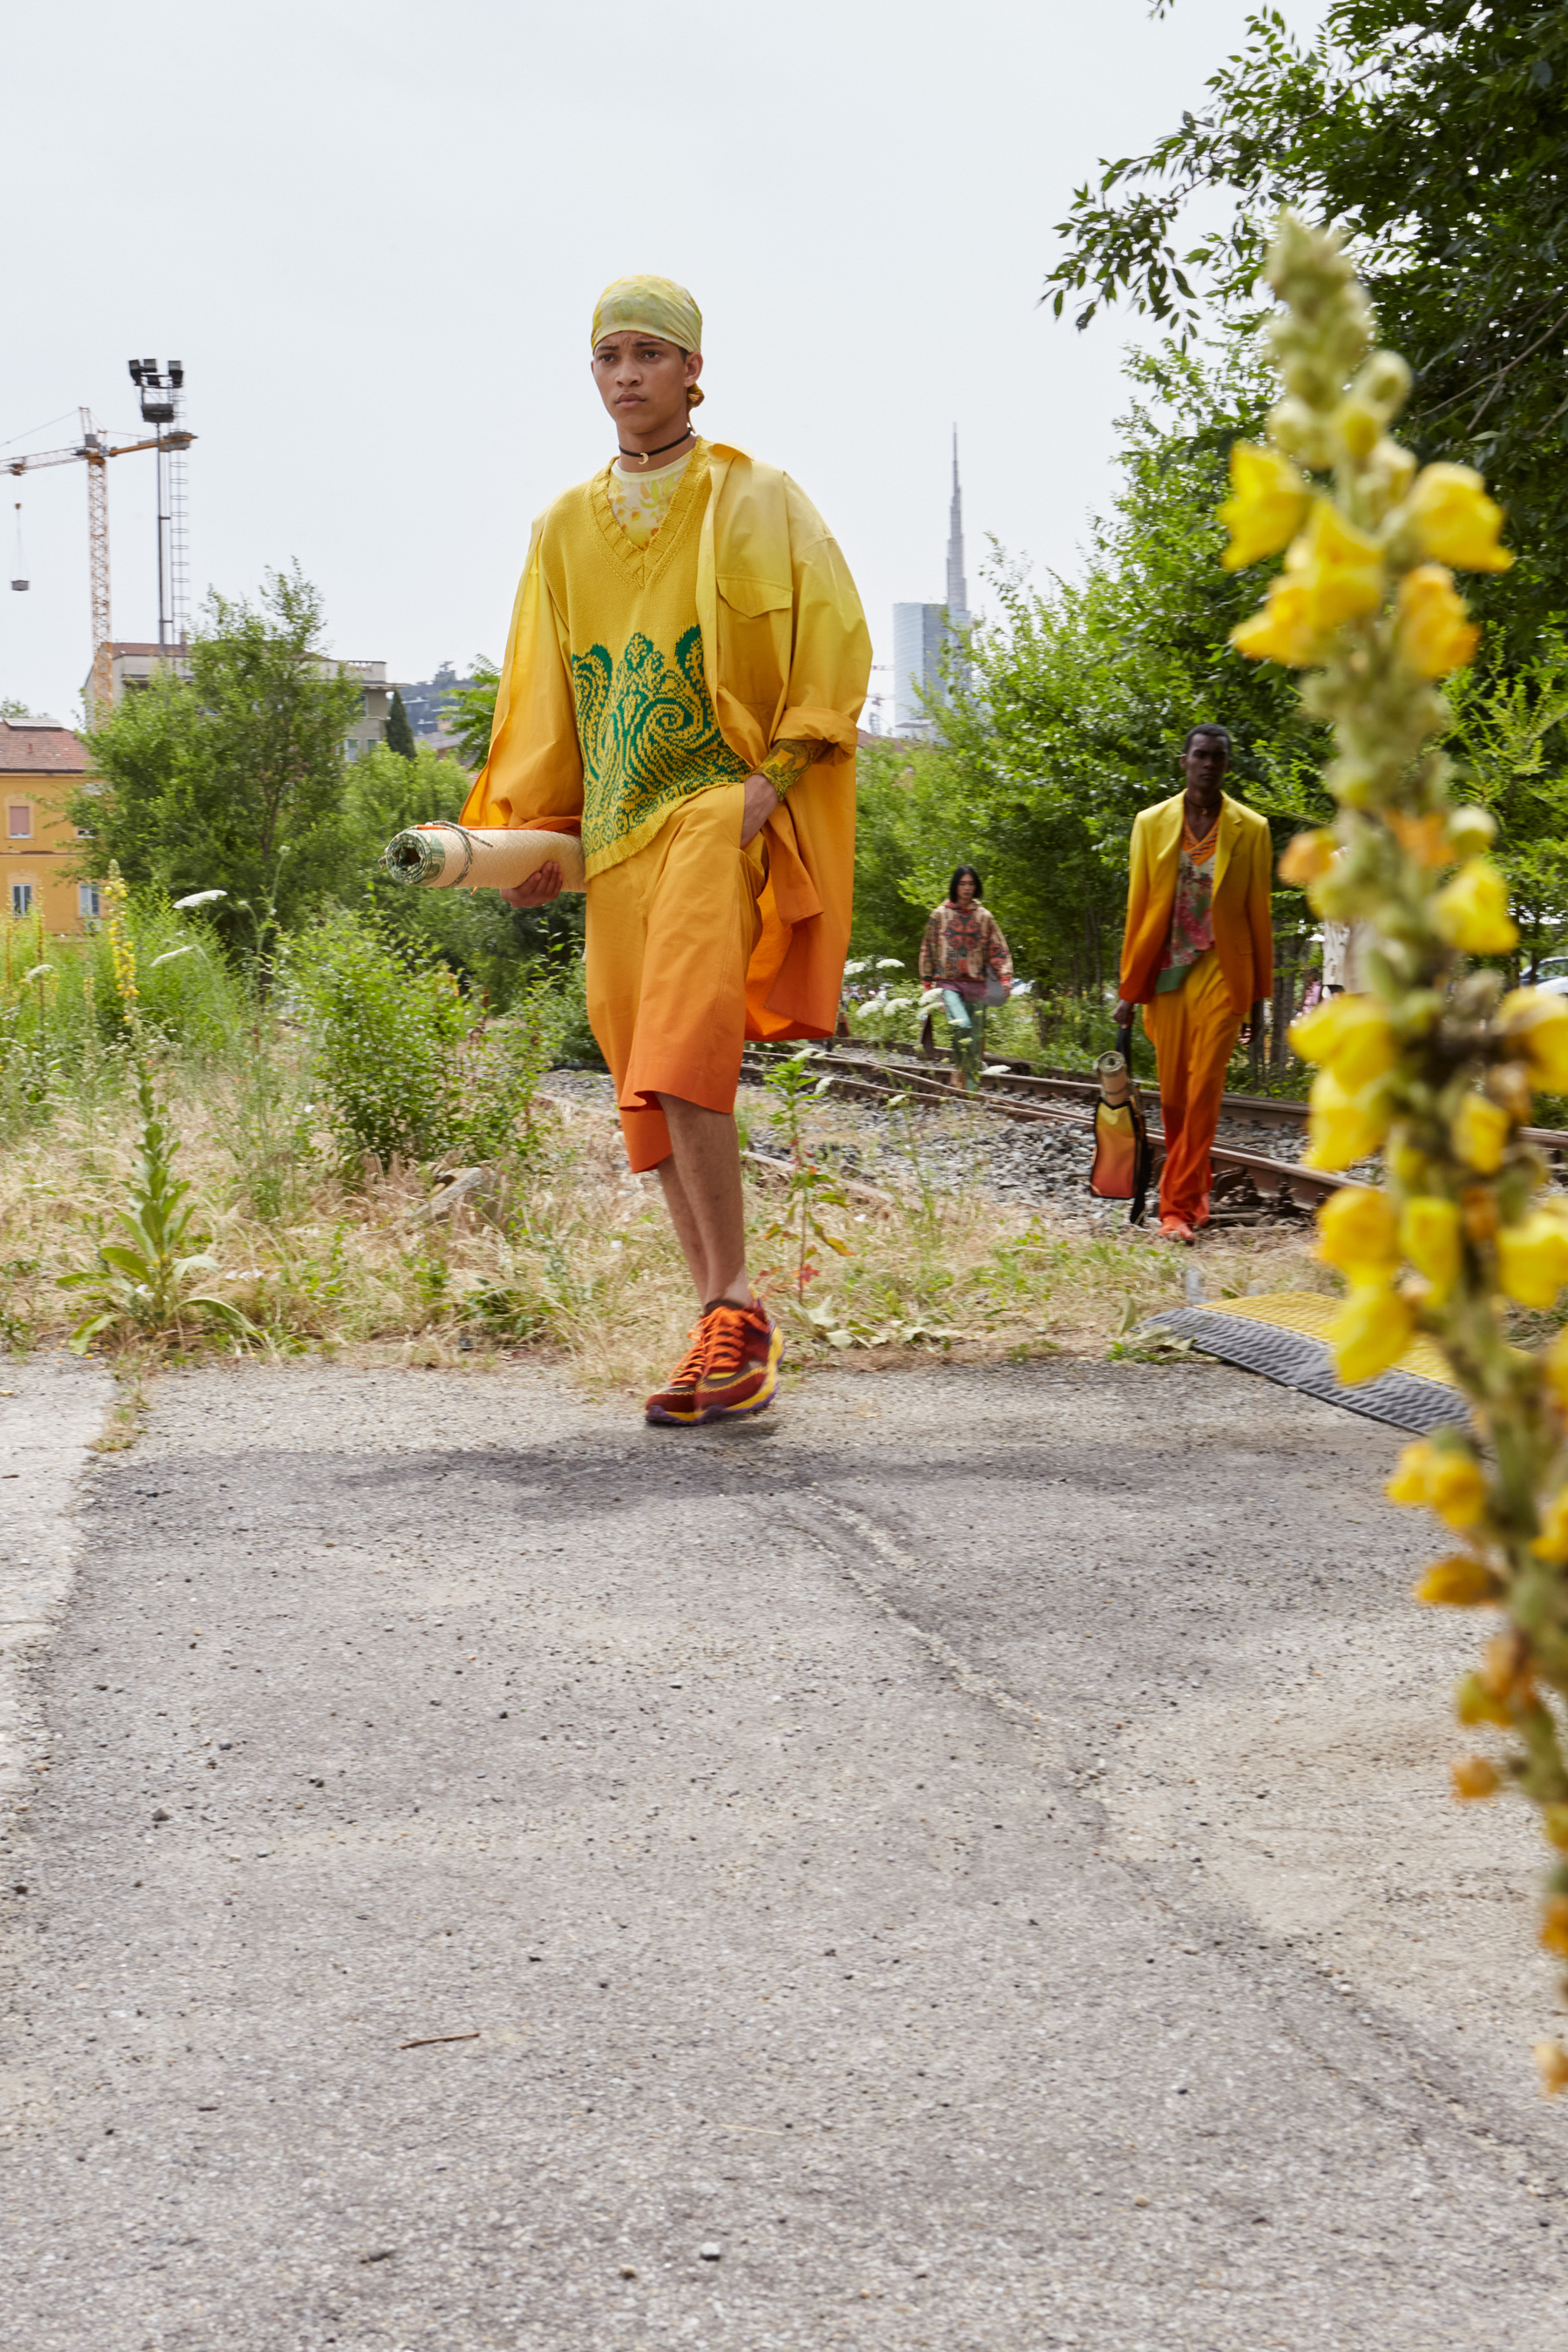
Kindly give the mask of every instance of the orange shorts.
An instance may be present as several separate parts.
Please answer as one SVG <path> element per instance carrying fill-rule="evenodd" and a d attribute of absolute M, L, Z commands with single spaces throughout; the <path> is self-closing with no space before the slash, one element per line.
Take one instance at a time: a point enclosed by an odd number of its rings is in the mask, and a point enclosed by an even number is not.
<path fill-rule="evenodd" d="M 712 786 L 675 807 L 653 839 L 630 857 L 589 879 L 586 894 L 586 990 L 589 1022 L 615 1080 L 624 1137 L 632 1171 L 651 1170 L 670 1154 L 669 1129 L 655 1097 L 665 1093 L 722 1113 L 733 1110 L 744 1038 L 746 972 L 763 927 L 758 903 L 766 882 L 766 854 L 762 836 L 741 848 L 744 782 Z"/>

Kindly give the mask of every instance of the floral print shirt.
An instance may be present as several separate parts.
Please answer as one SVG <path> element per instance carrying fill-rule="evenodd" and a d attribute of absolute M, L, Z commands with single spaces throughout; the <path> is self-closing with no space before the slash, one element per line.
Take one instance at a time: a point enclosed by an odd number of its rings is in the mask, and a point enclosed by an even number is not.
<path fill-rule="evenodd" d="M 1190 821 L 1184 816 L 1184 834 L 1165 958 L 1156 980 L 1156 992 L 1171 992 L 1181 986 L 1193 964 L 1215 945 L 1212 907 L 1218 814 L 1202 839 L 1194 835 Z"/>

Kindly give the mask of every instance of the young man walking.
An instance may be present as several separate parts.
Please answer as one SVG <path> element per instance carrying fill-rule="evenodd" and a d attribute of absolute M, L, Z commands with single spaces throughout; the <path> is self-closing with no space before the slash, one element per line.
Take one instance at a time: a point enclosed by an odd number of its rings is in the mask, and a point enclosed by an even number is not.
<path fill-rule="evenodd" d="M 1271 841 L 1266 820 L 1222 791 L 1232 747 L 1227 730 L 1207 723 L 1190 730 L 1182 756 L 1184 791 L 1138 814 L 1131 835 L 1130 890 L 1115 1019 L 1119 1027 L 1130 1024 L 1134 1005 L 1143 1004 L 1145 1030 L 1155 1047 L 1165 1154 L 1159 1195 L 1161 1234 L 1189 1244 L 1208 1218 L 1212 1150 L 1228 1062 L 1246 1017 L 1259 1021 L 1272 988 Z"/>
<path fill-rule="evenodd" d="M 870 645 L 852 579 L 823 521 L 787 475 L 695 433 L 690 413 L 701 400 L 701 316 L 687 290 L 665 278 L 635 276 L 606 288 L 593 317 L 592 374 L 616 434 L 617 456 L 593 478 L 560 496 L 535 525 L 502 669 L 489 759 L 463 808 L 464 824 L 581 833 L 585 866 L 588 1017 L 612 1074 L 631 1169 L 657 1171 L 701 1308 L 686 1355 L 646 1406 L 651 1423 L 692 1424 L 761 1412 L 775 1391 L 783 1340 L 752 1290 L 746 1266 L 742 1181 L 733 1107 L 744 1038 L 830 1037 L 836 1029 L 852 900 L 857 725 L 869 676 Z M 552 864 L 505 897 L 520 908 L 547 904 L 563 880 Z"/>

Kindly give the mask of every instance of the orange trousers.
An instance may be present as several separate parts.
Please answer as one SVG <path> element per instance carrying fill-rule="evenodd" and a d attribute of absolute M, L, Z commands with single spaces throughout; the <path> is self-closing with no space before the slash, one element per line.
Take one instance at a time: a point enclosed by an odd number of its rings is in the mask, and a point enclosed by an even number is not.
<path fill-rule="evenodd" d="M 1218 1121 L 1226 1068 L 1242 1024 L 1219 968 L 1215 951 L 1211 949 L 1195 960 L 1180 989 L 1156 996 L 1143 1007 L 1145 1031 L 1155 1047 L 1165 1154 L 1159 1191 L 1161 1218 L 1175 1217 L 1194 1227 L 1208 1222 L 1211 1180 L 1210 1152 Z"/>
<path fill-rule="evenodd" d="M 741 848 L 744 782 L 711 786 L 676 806 L 652 839 L 625 861 L 590 877 L 586 893 L 586 993 L 590 1025 L 613 1075 L 624 1138 L 633 1171 L 651 1170 L 670 1155 L 669 1129 L 656 1097 L 665 1093 L 716 1111 L 733 1110 L 744 1039 L 746 972 L 763 927 L 759 903 L 768 871 L 762 835 Z"/>

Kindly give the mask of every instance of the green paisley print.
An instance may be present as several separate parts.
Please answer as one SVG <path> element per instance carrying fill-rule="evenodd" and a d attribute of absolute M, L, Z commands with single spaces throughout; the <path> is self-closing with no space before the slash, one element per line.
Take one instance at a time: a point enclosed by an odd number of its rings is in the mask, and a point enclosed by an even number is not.
<path fill-rule="evenodd" d="M 712 785 L 742 780 L 750 772 L 747 763 L 726 744 L 719 730 L 706 685 L 700 628 L 694 625 L 679 638 L 672 665 L 640 631 L 633 635 L 617 662 L 598 644 L 571 661 L 574 699 L 584 779 L 583 829 L 584 854 L 591 859 L 637 832 L 664 807 Z"/>

